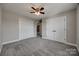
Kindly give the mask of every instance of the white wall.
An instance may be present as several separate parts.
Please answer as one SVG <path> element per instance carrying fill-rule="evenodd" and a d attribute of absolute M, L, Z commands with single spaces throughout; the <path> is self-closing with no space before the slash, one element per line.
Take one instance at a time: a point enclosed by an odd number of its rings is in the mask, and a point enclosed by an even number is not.
<path fill-rule="evenodd" d="M 18 16 L 11 12 L 3 10 L 2 20 L 3 30 L 3 41 L 2 39 L 3 43 L 6 42 L 17 40 L 19 39 L 19 29 Z"/>
<path fill-rule="evenodd" d="M 42 21 L 42 38 L 46 38 L 47 37 L 46 32 L 47 31 L 46 27 L 47 23 L 46 25 L 46 20 L 44 18 Z"/>
<path fill-rule="evenodd" d="M 34 32 L 34 21 L 25 17 L 24 17 L 20 15 L 18 15 L 14 13 L 9 11 L 3 10 L 3 14 L 2 17 L 3 15 L 2 19 L 3 18 L 2 22 L 3 30 L 3 41 L 2 39 L 3 44 L 10 43 L 11 42 L 18 41 L 24 39 L 26 39 L 30 37 L 35 37 Z"/>
<path fill-rule="evenodd" d="M 77 42 L 76 40 L 77 43 L 77 47 L 79 52 L 79 6 L 78 4 L 77 11 L 77 25 L 76 23 L 77 27 Z"/>
<path fill-rule="evenodd" d="M 32 37 L 36 36 L 34 34 L 34 20 L 28 19 L 23 17 L 19 17 L 19 39 L 24 39 Z"/>
<path fill-rule="evenodd" d="M 51 19 L 59 17 L 66 16 L 67 18 L 67 26 L 66 24 L 67 28 L 66 31 L 67 29 L 67 35 L 66 39 L 67 37 L 66 41 L 70 43 L 76 44 L 76 10 L 74 10 L 76 9 L 72 10 L 58 14 L 54 16 L 53 15 Z M 43 35 L 47 36 L 47 34 L 45 35 L 44 33 Z M 45 26 L 44 23 L 43 26 Z M 47 32 L 46 30 L 45 33 Z M 46 20 L 48 20 L 47 18 Z M 46 24 L 46 26 L 47 26 L 47 25 Z"/>
<path fill-rule="evenodd" d="M 34 36 L 37 37 L 37 26 L 38 20 L 34 20 Z"/>
<path fill-rule="evenodd" d="M 1 51 L 1 47 L 2 41 L 1 43 L 2 39 L 2 10 L 0 6 L 0 53 Z"/>

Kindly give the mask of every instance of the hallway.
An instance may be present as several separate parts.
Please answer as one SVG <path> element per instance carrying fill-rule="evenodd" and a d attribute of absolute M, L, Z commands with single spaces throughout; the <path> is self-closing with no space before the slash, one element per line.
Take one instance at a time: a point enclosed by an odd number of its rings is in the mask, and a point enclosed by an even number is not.
<path fill-rule="evenodd" d="M 30 38 L 16 42 L 4 45 L 3 46 L 1 53 L 2 56 L 60 56 L 64 55 L 65 56 L 69 56 L 70 54 L 70 56 L 74 55 L 78 55 L 78 53 L 76 47 L 68 45 L 66 45 L 62 43 L 51 40 L 39 38 L 37 37 L 32 37 L 34 38 Z"/>

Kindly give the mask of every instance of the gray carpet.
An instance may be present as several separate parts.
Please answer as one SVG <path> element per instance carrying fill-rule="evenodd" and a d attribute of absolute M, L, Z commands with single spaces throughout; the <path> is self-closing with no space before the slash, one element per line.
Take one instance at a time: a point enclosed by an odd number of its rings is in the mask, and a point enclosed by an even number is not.
<path fill-rule="evenodd" d="M 76 48 L 76 47 L 68 45 L 58 42 L 51 40 L 44 39 L 40 38 L 30 38 L 16 42 L 4 45 L 3 46 L 1 53 L 1 56 L 78 56 L 78 52 Z"/>

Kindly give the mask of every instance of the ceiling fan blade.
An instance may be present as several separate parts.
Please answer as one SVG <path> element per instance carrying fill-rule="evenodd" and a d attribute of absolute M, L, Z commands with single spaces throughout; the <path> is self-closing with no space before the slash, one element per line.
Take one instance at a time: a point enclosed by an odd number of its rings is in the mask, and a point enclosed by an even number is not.
<path fill-rule="evenodd" d="M 46 14 L 44 12 L 40 12 L 42 14 Z"/>
<path fill-rule="evenodd" d="M 30 7 L 34 10 L 37 10 L 33 7 Z"/>
<path fill-rule="evenodd" d="M 41 7 L 40 11 L 45 10 L 43 9 L 45 8 Z"/>
<path fill-rule="evenodd" d="M 32 13 L 36 13 L 34 12 L 29 12 Z"/>

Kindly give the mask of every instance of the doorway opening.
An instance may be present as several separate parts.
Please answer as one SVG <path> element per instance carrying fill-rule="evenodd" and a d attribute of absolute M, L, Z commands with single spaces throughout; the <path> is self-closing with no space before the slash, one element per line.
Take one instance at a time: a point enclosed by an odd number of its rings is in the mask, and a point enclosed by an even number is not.
<path fill-rule="evenodd" d="M 39 20 L 37 24 L 37 37 L 42 37 L 42 20 Z"/>

